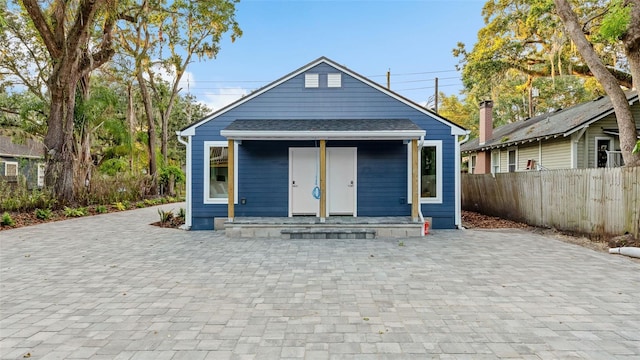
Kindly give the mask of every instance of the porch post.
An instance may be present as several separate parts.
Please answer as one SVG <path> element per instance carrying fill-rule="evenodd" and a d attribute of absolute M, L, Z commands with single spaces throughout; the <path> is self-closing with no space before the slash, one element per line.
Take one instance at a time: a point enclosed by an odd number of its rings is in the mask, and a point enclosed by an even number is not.
<path fill-rule="evenodd" d="M 415 222 L 419 221 L 419 195 L 420 191 L 419 186 L 419 162 L 418 143 L 418 139 L 411 139 L 412 161 L 412 207 L 411 212 L 413 221 Z"/>
<path fill-rule="evenodd" d="M 326 211 L 326 199 L 327 201 L 326 192 L 326 140 L 322 139 L 320 142 L 320 165 L 320 201 L 320 221 L 325 223 Z"/>
<path fill-rule="evenodd" d="M 234 165 L 235 165 L 234 143 L 234 139 L 228 139 L 228 173 L 227 177 L 228 185 L 228 221 L 233 222 L 234 215 L 235 193 L 235 187 L 234 189 L 235 181 L 234 175 L 235 171 Z"/>

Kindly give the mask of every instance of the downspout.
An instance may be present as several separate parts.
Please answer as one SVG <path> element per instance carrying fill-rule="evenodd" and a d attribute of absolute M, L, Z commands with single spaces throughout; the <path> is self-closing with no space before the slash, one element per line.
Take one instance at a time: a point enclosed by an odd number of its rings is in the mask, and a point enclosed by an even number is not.
<path fill-rule="evenodd" d="M 422 225 L 422 227 L 421 236 L 425 236 L 424 219 L 423 213 L 422 212 L 420 200 L 421 178 L 420 174 L 418 177 L 418 188 L 413 190 L 418 192 L 418 213 L 420 221 Z M 419 158 L 421 156 L 421 152 L 424 145 L 424 136 L 423 134 L 418 142 L 418 154 Z M 417 167 L 420 168 L 420 165 Z"/>
<path fill-rule="evenodd" d="M 471 131 L 467 130 L 465 136 L 461 141 L 457 141 L 457 134 L 455 141 L 455 206 L 455 224 L 458 229 L 465 229 L 462 225 L 461 208 L 461 176 L 460 171 L 461 151 L 460 149 L 461 145 L 468 141 L 470 136 L 470 132 Z"/>
<path fill-rule="evenodd" d="M 186 192 L 185 196 L 186 200 L 186 206 L 185 223 L 184 227 L 187 231 L 191 228 L 192 224 L 192 176 L 191 162 L 192 164 L 191 155 L 191 135 L 186 136 L 187 140 L 185 141 L 179 131 L 176 131 L 177 139 L 181 144 L 185 145 L 186 149 Z"/>

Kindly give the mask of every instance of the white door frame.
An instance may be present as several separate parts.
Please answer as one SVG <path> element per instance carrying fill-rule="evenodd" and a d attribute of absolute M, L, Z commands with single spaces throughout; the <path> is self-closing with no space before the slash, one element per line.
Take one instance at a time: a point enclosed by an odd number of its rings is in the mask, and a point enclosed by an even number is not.
<path fill-rule="evenodd" d="M 353 175 L 353 217 L 357 217 L 357 183 L 358 185 L 357 176 L 357 147 L 327 147 L 326 149 L 328 153 L 332 149 L 340 149 L 351 150 L 353 153 L 353 162 L 354 164 L 352 177 Z M 328 193 L 327 196 L 327 205 L 325 210 L 326 212 L 325 217 L 329 217 L 331 194 Z M 330 178 L 331 168 L 330 159 L 327 155 L 327 183 L 328 185 L 328 179 Z M 327 192 L 330 191 L 327 185 Z"/>

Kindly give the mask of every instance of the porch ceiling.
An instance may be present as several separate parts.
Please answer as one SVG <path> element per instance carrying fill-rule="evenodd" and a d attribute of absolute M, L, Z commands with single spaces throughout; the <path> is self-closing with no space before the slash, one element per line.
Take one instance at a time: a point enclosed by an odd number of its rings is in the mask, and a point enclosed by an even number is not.
<path fill-rule="evenodd" d="M 282 139 L 297 140 L 339 139 L 344 140 L 397 140 L 418 139 L 427 133 L 409 119 L 283 119 L 255 120 L 241 119 L 234 121 L 219 133 L 229 139 L 264 140 L 278 140 Z"/>

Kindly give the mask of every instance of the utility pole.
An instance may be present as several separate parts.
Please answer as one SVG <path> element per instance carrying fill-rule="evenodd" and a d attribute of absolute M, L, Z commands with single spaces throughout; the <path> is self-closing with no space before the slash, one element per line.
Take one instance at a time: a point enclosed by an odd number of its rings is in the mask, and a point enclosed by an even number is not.
<path fill-rule="evenodd" d="M 438 111 L 438 77 L 435 77 L 435 112 L 437 115 Z"/>
<path fill-rule="evenodd" d="M 387 72 L 387 87 L 390 91 L 390 68 Z"/>

